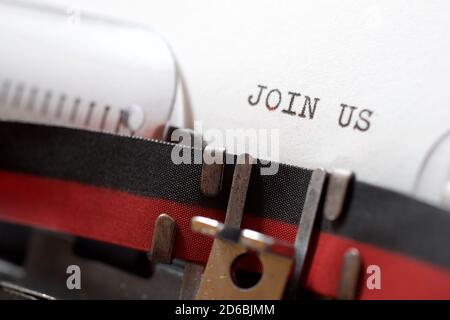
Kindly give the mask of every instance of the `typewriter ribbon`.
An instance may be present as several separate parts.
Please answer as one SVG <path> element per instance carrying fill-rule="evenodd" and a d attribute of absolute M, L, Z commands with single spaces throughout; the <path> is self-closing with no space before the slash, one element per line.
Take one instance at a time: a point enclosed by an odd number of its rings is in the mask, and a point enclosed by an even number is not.
<path fill-rule="evenodd" d="M 0 216 L 2 220 L 58 231 L 145 251 L 150 249 L 155 222 L 161 213 L 166 213 L 176 222 L 177 230 L 173 253 L 175 257 L 202 264 L 208 261 L 212 240 L 191 231 L 191 219 L 198 215 L 219 221 L 224 221 L 234 168 L 227 164 L 223 167 L 222 189 L 216 197 L 205 196 L 201 190 L 202 165 L 196 164 L 174 164 L 171 160 L 172 149 L 182 147 L 168 143 L 76 129 L 12 122 L 0 122 Z M 335 221 L 324 216 L 319 206 L 306 264 L 299 285 L 325 296 L 336 297 L 344 254 L 348 254 L 344 264 L 350 266 L 348 270 L 358 270 L 359 258 L 355 257 L 355 251 L 360 255 L 362 275 L 357 285 L 357 299 L 412 299 L 425 298 L 448 299 L 450 295 L 450 251 L 446 248 L 450 240 L 450 215 L 445 211 L 400 194 L 355 180 L 345 209 Z M 255 169 L 249 182 L 241 228 L 252 229 L 268 236 L 293 244 L 305 202 L 312 170 L 281 164 L 278 173 L 272 176 L 262 176 Z M 373 264 L 382 268 L 382 290 L 370 290 L 365 284 L 364 269 Z M 349 185 L 344 175 L 333 179 L 344 179 L 334 185 Z M 346 295 L 349 286 L 339 289 Z M 354 272 L 346 278 L 355 279 Z M 259 168 L 261 164 L 257 162 L 254 169 Z"/>

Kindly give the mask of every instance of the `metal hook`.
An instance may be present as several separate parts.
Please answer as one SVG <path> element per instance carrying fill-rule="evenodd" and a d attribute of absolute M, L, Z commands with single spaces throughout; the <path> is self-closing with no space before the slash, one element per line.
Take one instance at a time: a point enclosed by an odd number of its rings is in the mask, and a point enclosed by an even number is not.
<path fill-rule="evenodd" d="M 340 279 L 336 297 L 341 300 L 352 300 L 356 297 L 357 286 L 360 274 L 362 263 L 361 257 L 359 251 L 355 248 L 350 248 L 344 253 L 342 263 Z"/>
<path fill-rule="evenodd" d="M 345 205 L 345 200 L 346 200 L 349 187 L 354 177 L 354 175 L 352 171 L 341 169 L 336 169 L 332 171 L 329 179 L 325 201 L 324 206 L 324 214 L 327 219 L 331 221 L 334 221 L 338 219 L 342 213 Z"/>
<path fill-rule="evenodd" d="M 173 218 L 166 214 L 160 214 L 156 220 L 154 228 L 153 233 L 151 248 L 147 255 L 152 262 L 154 262 L 170 264 L 172 260 L 172 255 L 175 243 L 176 235 L 176 223 Z"/>
<path fill-rule="evenodd" d="M 312 173 L 306 196 L 304 206 L 301 215 L 298 229 L 295 242 L 295 246 L 294 269 L 292 275 L 290 284 L 286 292 L 287 297 L 292 299 L 296 297 L 298 287 L 304 267 L 304 263 L 307 255 L 310 241 L 314 225 L 320 202 L 324 184 L 326 177 L 326 172 L 322 169 L 315 169 Z"/>

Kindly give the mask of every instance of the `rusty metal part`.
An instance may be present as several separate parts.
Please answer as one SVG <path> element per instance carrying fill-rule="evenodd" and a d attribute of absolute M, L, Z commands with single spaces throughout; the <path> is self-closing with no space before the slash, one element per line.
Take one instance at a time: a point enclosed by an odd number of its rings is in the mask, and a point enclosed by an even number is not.
<path fill-rule="evenodd" d="M 148 254 L 149 259 L 153 262 L 164 263 L 171 263 L 172 259 L 172 255 L 175 242 L 176 234 L 176 223 L 173 218 L 166 214 L 161 214 L 157 219 L 155 223 L 152 240 L 151 248 Z"/>
<path fill-rule="evenodd" d="M 215 239 L 196 297 L 198 300 L 213 299 L 279 299 L 282 297 L 291 267 L 292 263 L 292 259 L 288 257 L 266 251 L 275 240 L 272 238 L 253 231 L 253 234 L 247 234 L 242 230 L 239 237 L 227 237 L 224 231 L 227 227 L 214 220 L 200 217 L 194 217 L 192 221 L 192 226 L 194 231 L 199 231 L 205 234 L 220 237 Z M 233 262 L 242 255 L 248 252 L 249 247 L 255 249 L 263 268 L 262 276 L 256 284 L 250 288 L 240 288 L 233 282 L 231 272 Z M 246 238 L 250 241 L 242 240 Z"/>
<path fill-rule="evenodd" d="M 272 238 L 250 230 L 239 230 L 242 219 L 246 198 L 254 160 L 249 154 L 242 154 L 237 157 L 224 225 L 214 220 L 198 217 L 193 219 L 192 224 L 193 229 L 216 238 L 213 243 L 209 258 L 196 295 L 196 299 L 278 299 L 282 296 L 292 263 L 292 258 L 270 252 L 283 246 Z M 231 272 L 232 264 L 240 255 L 247 253 L 249 249 L 257 251 L 263 268 L 263 273 L 257 284 L 250 288 L 240 288 L 233 283 Z"/>
<path fill-rule="evenodd" d="M 184 273 L 181 285 L 180 293 L 179 298 L 181 300 L 191 300 L 195 299 L 195 297 L 198 291 L 202 275 L 204 270 L 204 266 L 202 265 L 191 262 L 187 262 L 185 266 Z"/>
<path fill-rule="evenodd" d="M 241 222 L 246 200 L 247 192 L 249 183 L 254 160 L 249 154 L 242 154 L 237 157 L 237 162 L 235 166 L 232 183 L 225 219 L 225 224 L 229 226 L 240 227 Z"/>
<path fill-rule="evenodd" d="M 331 221 L 337 220 L 342 213 L 344 208 L 347 195 L 349 187 L 354 176 L 353 172 L 348 170 L 340 169 L 335 169 L 331 174 L 329 179 L 327 191 L 325 199 L 324 208 L 324 214 L 327 219 Z"/>
<path fill-rule="evenodd" d="M 360 275 L 362 264 L 361 256 L 359 252 L 356 248 L 352 248 L 347 250 L 343 256 L 340 279 L 336 297 L 341 300 L 352 300 L 356 297 L 357 286 Z"/>
<path fill-rule="evenodd" d="M 196 295 L 196 299 L 278 299 L 282 297 L 292 264 L 292 258 L 272 253 L 272 249 L 277 247 L 274 239 L 250 230 L 239 230 L 245 205 L 246 197 L 254 160 L 248 153 L 238 156 L 235 168 L 226 215 L 224 224 L 205 218 L 194 218 L 192 222 L 193 229 L 210 236 L 216 237 L 213 243 L 209 258 Z M 256 251 L 263 268 L 262 276 L 252 288 L 239 288 L 233 281 L 231 273 L 232 264 L 238 257 L 248 252 L 249 248 Z"/>
<path fill-rule="evenodd" d="M 201 183 L 200 185 L 202 194 L 206 196 L 211 197 L 217 196 L 220 192 L 222 188 L 222 182 L 224 167 L 224 149 L 219 149 L 206 146 L 203 152 L 203 160 L 201 178 Z"/>
<path fill-rule="evenodd" d="M 326 177 L 326 172 L 322 169 L 315 169 L 312 173 L 309 185 L 307 191 L 306 197 L 299 224 L 295 242 L 295 248 L 294 269 L 292 274 L 291 281 L 286 293 L 288 298 L 295 298 L 302 273 L 314 225 L 320 202 L 324 184 Z"/>

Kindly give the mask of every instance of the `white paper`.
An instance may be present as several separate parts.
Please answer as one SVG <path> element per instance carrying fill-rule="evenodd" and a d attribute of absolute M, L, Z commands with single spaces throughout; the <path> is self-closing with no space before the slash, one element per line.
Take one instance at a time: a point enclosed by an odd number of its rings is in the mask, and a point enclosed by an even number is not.
<path fill-rule="evenodd" d="M 75 6 L 83 12 L 92 11 L 150 25 L 162 33 L 171 45 L 184 80 L 193 120 L 202 120 L 205 128 L 280 128 L 280 161 L 305 167 L 344 168 L 354 170 L 358 179 L 418 197 L 441 206 L 448 197 L 450 174 L 449 140 L 450 118 L 450 1 L 367 1 L 273 1 L 251 0 L 243 1 L 203 0 L 129 1 L 86 0 L 80 1 L 48 0 L 60 6 Z M 258 83 L 283 92 L 283 103 L 289 90 L 320 99 L 313 120 L 287 115 L 277 110 L 270 112 L 262 105 L 249 106 L 248 95 L 255 94 Z M 342 103 L 372 111 L 370 129 L 365 131 L 339 126 L 338 119 Z"/>

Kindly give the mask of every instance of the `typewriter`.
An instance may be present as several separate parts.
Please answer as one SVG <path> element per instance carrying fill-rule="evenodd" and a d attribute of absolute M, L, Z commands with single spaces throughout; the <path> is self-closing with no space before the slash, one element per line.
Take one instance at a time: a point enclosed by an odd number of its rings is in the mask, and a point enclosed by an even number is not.
<path fill-rule="evenodd" d="M 73 299 L 226 300 L 307 300 L 450 299 L 450 89 L 450 52 L 449 3 L 418 1 L 406 6 L 402 1 L 180 1 L 79 1 L 59 0 L 25 1 L 1 0 L 0 13 L 0 298 L 34 300 Z"/>

